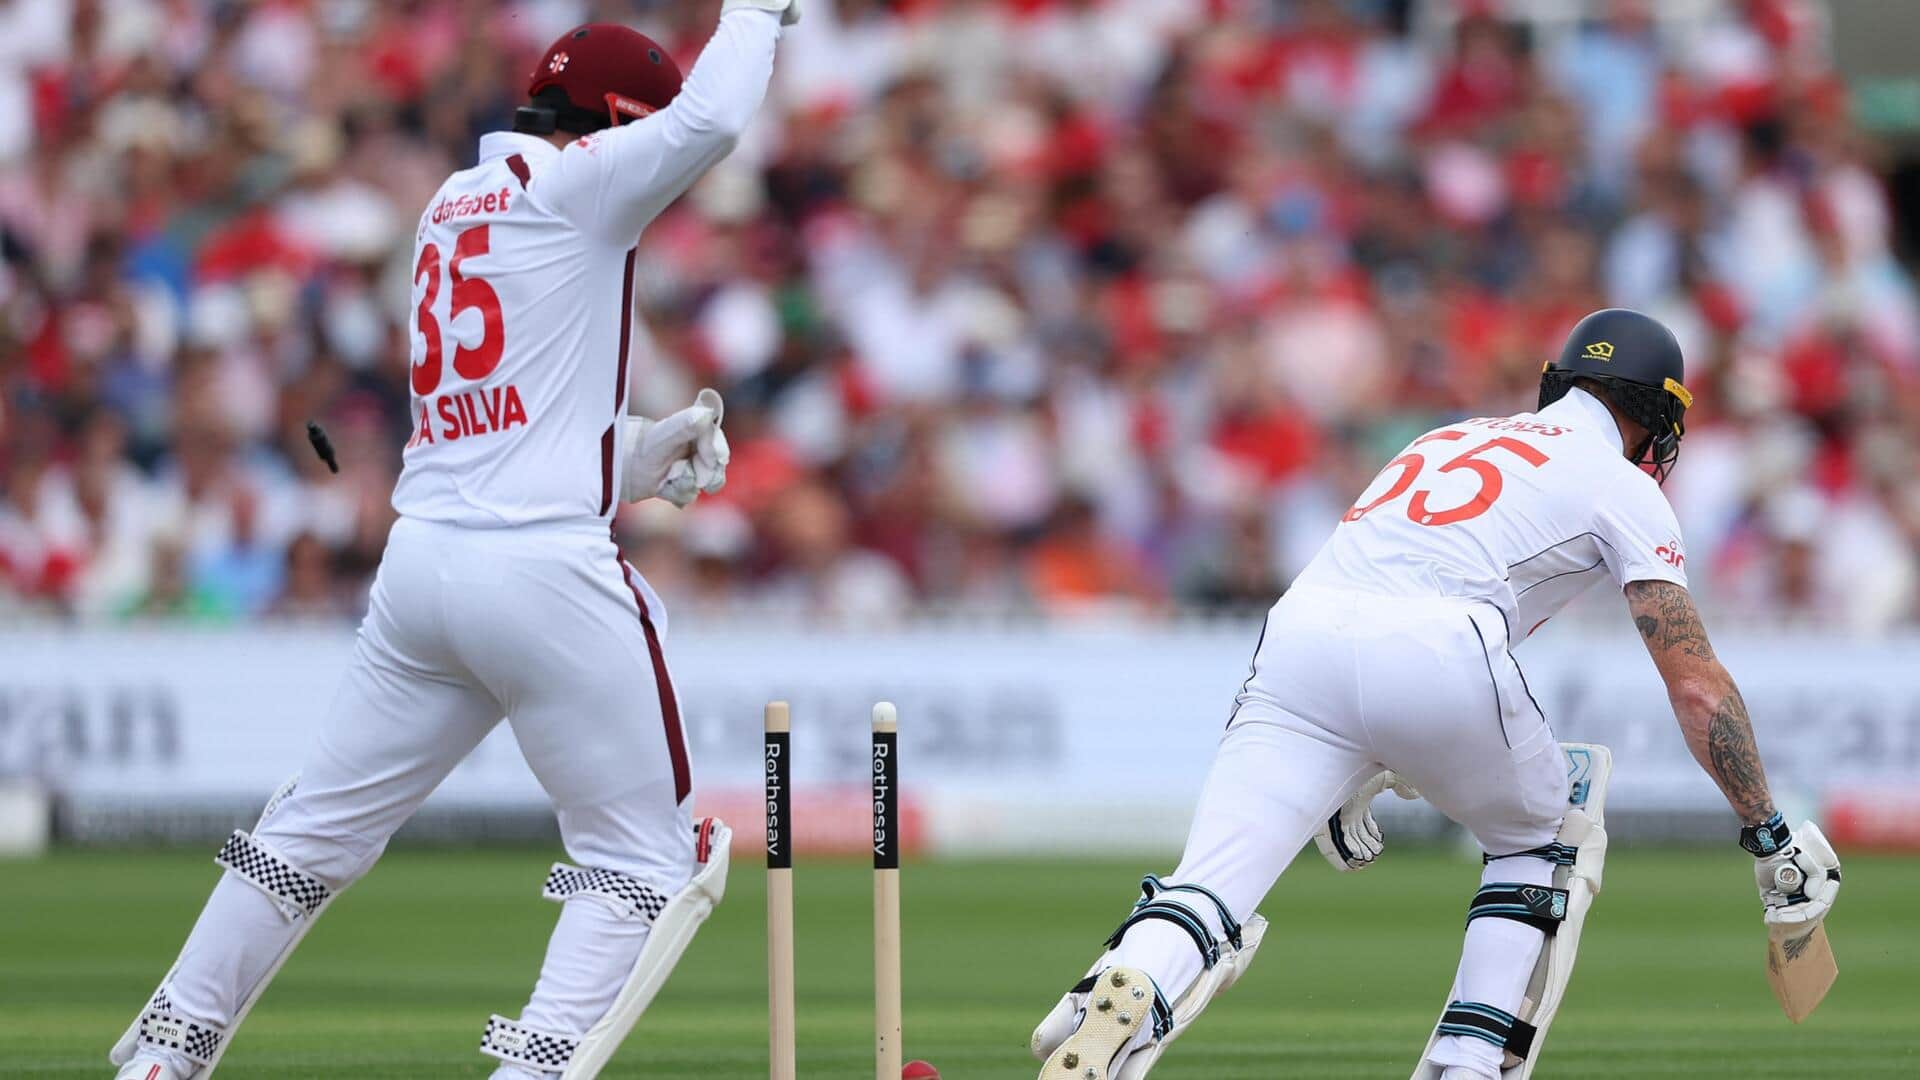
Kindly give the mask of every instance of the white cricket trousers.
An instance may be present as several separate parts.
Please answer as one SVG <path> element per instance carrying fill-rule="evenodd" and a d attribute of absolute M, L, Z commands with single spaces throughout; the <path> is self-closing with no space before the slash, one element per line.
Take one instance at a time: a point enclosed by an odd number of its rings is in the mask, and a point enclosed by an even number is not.
<path fill-rule="evenodd" d="M 314 738 L 293 791 L 255 830 L 255 839 L 338 892 L 368 870 L 399 826 L 503 717 L 553 804 L 567 855 L 578 866 L 625 872 L 671 895 L 686 886 L 694 868 L 689 766 L 677 702 L 661 649 L 664 621 L 657 597 L 624 560 L 601 521 L 482 531 L 402 518 L 391 531 L 350 667 Z M 287 943 L 292 926 L 262 892 L 230 874 L 223 877 L 190 937 L 168 988 L 176 1010 L 225 1026 Z M 529 1026 L 564 1033 L 581 1033 L 609 1007 L 645 942 L 646 922 L 619 918 L 603 904 L 565 903 L 535 993 L 520 1018 Z M 530 902 L 539 896 L 542 881 L 525 882 Z"/>
<path fill-rule="evenodd" d="M 1361 782 L 1388 767 L 1415 785 L 1433 806 L 1471 831 L 1486 852 L 1499 857 L 1545 845 L 1556 837 L 1568 796 L 1563 755 L 1508 648 L 1507 630 L 1498 609 L 1481 602 L 1386 597 L 1319 589 L 1288 592 L 1269 612 L 1252 665 L 1198 803 L 1182 861 L 1169 881 L 1204 885 L 1221 898 L 1239 921 L 1252 913 L 1302 846 Z M 1203 969 L 1190 937 L 1170 923 L 1151 921 L 1137 924 L 1113 952 L 1112 962 L 1146 969 L 1169 1000 L 1175 1000 Z M 1459 989 L 1469 998 L 1515 1011 L 1542 939 L 1539 931 L 1511 924 L 1531 935 L 1531 946 L 1503 944 L 1482 959 L 1469 938 Z M 1497 859 L 1493 866 L 1521 876 L 1551 873 L 1550 863 L 1530 859 Z M 1482 1043 L 1464 1049 L 1477 1063 L 1498 1053 Z M 1475 925 L 1506 931 L 1500 920 L 1475 920 Z"/>

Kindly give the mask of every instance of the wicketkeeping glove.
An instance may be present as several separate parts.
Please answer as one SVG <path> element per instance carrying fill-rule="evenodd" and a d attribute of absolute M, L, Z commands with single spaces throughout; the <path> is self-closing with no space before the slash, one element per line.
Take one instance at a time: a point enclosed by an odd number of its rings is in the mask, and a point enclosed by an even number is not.
<path fill-rule="evenodd" d="M 678 507 L 685 507 L 701 494 L 712 494 L 724 488 L 731 450 L 721 426 L 725 405 L 716 390 L 702 389 L 691 406 L 659 420 L 636 417 L 627 418 L 627 461 L 621 484 L 621 499 L 627 503 L 660 497 Z"/>
<path fill-rule="evenodd" d="M 724 0 L 721 11 L 723 17 L 729 11 L 742 8 L 766 11 L 780 15 L 781 26 L 791 26 L 801 20 L 800 0 Z"/>
<path fill-rule="evenodd" d="M 1755 877 L 1764 907 L 1764 918 L 1768 925 L 1816 925 L 1829 913 L 1840 886 L 1841 872 L 1837 854 L 1816 825 L 1807 820 L 1796 830 L 1788 830 L 1780 813 L 1761 825 L 1742 828 L 1740 845 L 1756 857 Z"/>
<path fill-rule="evenodd" d="M 1363 870 L 1372 864 L 1384 850 L 1383 834 L 1370 809 L 1373 799 L 1389 787 L 1403 799 L 1418 799 L 1419 792 L 1391 771 L 1383 771 L 1366 782 L 1321 825 L 1315 836 L 1316 847 L 1338 871 L 1345 872 Z"/>

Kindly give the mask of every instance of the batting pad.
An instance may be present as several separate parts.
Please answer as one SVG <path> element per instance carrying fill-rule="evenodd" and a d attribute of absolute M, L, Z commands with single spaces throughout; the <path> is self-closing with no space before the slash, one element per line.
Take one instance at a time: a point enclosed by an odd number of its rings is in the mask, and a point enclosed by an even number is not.
<path fill-rule="evenodd" d="M 1444 1035 L 1469 1035 L 1505 1044 L 1501 1080 L 1529 1080 L 1550 1024 L 1560 1006 L 1572 974 L 1585 917 L 1600 889 L 1608 838 L 1604 826 L 1604 809 L 1611 768 L 1611 750 L 1598 744 L 1561 743 L 1568 767 L 1569 805 L 1555 842 L 1526 853 L 1556 863 L 1552 888 L 1530 890 L 1546 902 L 1505 916 L 1536 925 L 1544 919 L 1558 924 L 1545 941 L 1517 1016 L 1508 1016 L 1488 1006 L 1459 1001 L 1457 983 L 1412 1076 L 1412 1080 L 1438 1080 L 1443 1069 L 1427 1060 Z M 1484 887 L 1475 905 L 1526 907 L 1521 897 L 1488 896 L 1496 890 Z M 1565 892 L 1563 915 L 1553 893 Z"/>
<path fill-rule="evenodd" d="M 1267 919 L 1254 913 L 1242 924 L 1240 946 L 1223 948 L 1218 963 L 1204 971 L 1172 1006 L 1172 1023 L 1166 1033 L 1129 1055 L 1116 1074 L 1116 1080 L 1144 1080 L 1149 1071 L 1174 1040 L 1186 1031 L 1209 1003 L 1232 986 L 1248 968 L 1267 931 Z"/>
<path fill-rule="evenodd" d="M 1240 924 L 1219 896 L 1197 884 L 1170 884 L 1150 873 L 1141 882 L 1142 897 L 1106 942 L 1107 948 L 1079 982 L 1069 990 L 1035 1028 L 1028 1049 L 1044 1063 L 1042 1076 L 1070 1072 L 1074 1077 L 1103 1074 L 1108 1060 L 1093 1061 L 1088 1055 L 1110 1057 L 1135 1034 L 1127 1030 L 1136 1019 L 1145 1021 L 1151 1037 L 1131 1050 L 1112 1075 L 1113 1080 L 1142 1080 L 1175 1038 L 1184 1033 L 1206 1006 L 1233 985 L 1247 969 L 1267 930 L 1267 920 L 1255 912 Z M 1112 954 L 1130 928 L 1146 920 L 1168 921 L 1190 935 L 1203 960 L 1203 971 L 1174 1002 L 1168 1003 L 1146 973 L 1110 965 Z M 1100 995 L 1117 1002 L 1116 989 L 1125 989 L 1127 997 L 1143 1002 L 1142 991 L 1152 989 L 1148 1017 L 1126 1016 L 1098 1003 Z M 1122 982 L 1103 990 L 1100 984 L 1112 970 L 1138 978 L 1132 987 Z M 1217 914 L 1225 940 L 1214 939 L 1205 912 Z M 1110 1049 L 1103 1045 L 1119 1035 L 1125 1039 Z M 1068 1064 L 1063 1050 L 1084 1059 Z"/>
<path fill-rule="evenodd" d="M 696 855 L 701 865 L 687 886 L 667 900 L 657 916 L 632 972 L 608 1012 L 581 1037 L 561 1075 L 562 1080 L 590 1080 L 604 1067 L 657 994 L 696 933 L 723 898 L 730 856 L 731 830 L 717 818 L 706 818 L 696 824 Z M 641 898 L 637 903 L 643 909 L 648 901 Z"/>
<path fill-rule="evenodd" d="M 337 894 L 317 879 L 305 873 L 243 831 L 233 833 L 214 861 L 268 896 L 297 928 L 280 953 L 245 995 L 231 1022 L 222 1030 L 175 1015 L 166 989 L 178 965 L 178 959 L 148 1002 L 110 1052 L 109 1061 L 116 1066 L 126 1064 L 143 1045 L 179 1052 L 204 1068 L 197 1080 L 211 1077 L 231 1043 L 230 1033 L 238 1029 L 274 977 Z M 269 799 L 255 827 L 255 832 L 297 787 L 298 774 L 284 783 Z"/>
<path fill-rule="evenodd" d="M 526 1067 L 538 1072 L 565 1067 L 578 1047 L 579 1041 L 564 1035 L 532 1028 L 511 1019 L 495 1014 L 490 1018 L 481 1043 L 481 1052 L 498 1058 L 504 1062 Z"/>
<path fill-rule="evenodd" d="M 226 1029 L 197 1022 L 174 1012 L 164 984 L 153 996 L 130 1030 L 133 1040 L 125 1054 L 128 1060 L 142 1047 L 174 1052 L 197 1064 L 208 1067 L 218 1058 L 226 1040 Z M 115 1047 L 115 1055 L 120 1054 L 120 1046 Z M 128 1044 L 124 1036 L 121 1044 Z"/>

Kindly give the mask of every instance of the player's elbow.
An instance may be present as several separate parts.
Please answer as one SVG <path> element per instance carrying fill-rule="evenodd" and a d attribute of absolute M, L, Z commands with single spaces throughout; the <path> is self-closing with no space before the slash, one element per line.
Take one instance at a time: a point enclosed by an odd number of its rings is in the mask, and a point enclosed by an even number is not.
<path fill-rule="evenodd" d="M 1673 679 L 1668 686 L 1669 695 L 1678 723 L 1689 733 L 1704 733 L 1721 704 L 1732 691 L 1730 681 L 1721 673 L 1704 673 Z"/>
<path fill-rule="evenodd" d="M 689 137 L 706 148 L 730 151 L 743 133 L 749 118 L 742 116 L 715 115 L 701 118 L 689 125 Z"/>
<path fill-rule="evenodd" d="M 676 142 L 678 152 L 703 162 L 702 169 L 725 158 L 732 152 L 740 137 L 739 126 L 722 123 L 690 125 L 682 131 Z"/>
<path fill-rule="evenodd" d="M 753 117 L 750 111 L 709 108 L 690 101 L 687 107 L 676 116 L 684 143 L 703 151 L 723 155 L 731 151 L 742 135 Z"/>

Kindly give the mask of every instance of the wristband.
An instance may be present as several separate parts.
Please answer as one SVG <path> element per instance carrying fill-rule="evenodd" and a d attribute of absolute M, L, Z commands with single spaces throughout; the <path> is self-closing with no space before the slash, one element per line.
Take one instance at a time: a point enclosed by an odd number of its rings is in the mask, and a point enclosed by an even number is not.
<path fill-rule="evenodd" d="M 1770 856 L 1787 847 L 1791 839 L 1791 833 L 1780 813 L 1776 812 L 1762 824 L 1745 826 L 1740 830 L 1739 845 L 1757 858 Z"/>

